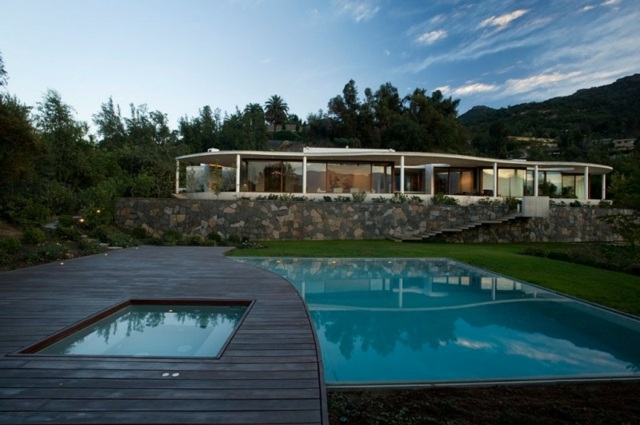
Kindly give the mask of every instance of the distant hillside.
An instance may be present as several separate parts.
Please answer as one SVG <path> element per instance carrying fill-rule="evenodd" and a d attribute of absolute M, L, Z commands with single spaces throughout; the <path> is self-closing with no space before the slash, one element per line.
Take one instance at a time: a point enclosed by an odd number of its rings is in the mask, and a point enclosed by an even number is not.
<path fill-rule="evenodd" d="M 499 109 L 495 109 L 484 106 L 476 106 L 459 117 L 459 121 L 474 135 L 486 133 L 493 123 L 500 122 L 510 136 L 525 136 L 547 138 L 555 138 L 564 132 L 578 132 L 587 139 L 610 138 L 640 138 L 640 73 L 617 80 L 610 85 L 580 90 L 570 96 L 554 98 L 546 101 L 522 104 Z"/>

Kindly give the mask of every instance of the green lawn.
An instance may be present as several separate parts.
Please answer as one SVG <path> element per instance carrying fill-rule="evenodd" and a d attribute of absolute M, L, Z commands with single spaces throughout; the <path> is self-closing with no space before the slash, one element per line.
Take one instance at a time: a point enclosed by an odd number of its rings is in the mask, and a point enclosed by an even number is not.
<path fill-rule="evenodd" d="M 551 246 L 558 247 L 563 244 L 446 244 L 424 243 L 400 243 L 383 240 L 374 241 L 306 241 L 262 242 L 266 249 L 237 249 L 228 254 L 232 256 L 314 257 L 447 257 L 494 271 L 515 278 L 622 311 L 640 316 L 640 277 L 556 260 L 523 255 L 523 249 L 528 246 L 545 247 Z"/>

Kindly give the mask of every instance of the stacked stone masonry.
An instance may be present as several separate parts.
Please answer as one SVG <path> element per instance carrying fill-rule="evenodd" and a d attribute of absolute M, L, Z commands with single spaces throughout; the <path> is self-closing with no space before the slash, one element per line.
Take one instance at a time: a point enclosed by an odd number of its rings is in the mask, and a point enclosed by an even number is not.
<path fill-rule="evenodd" d="M 117 224 L 129 230 L 144 228 L 150 236 L 161 237 L 167 231 L 175 231 L 186 237 L 199 236 L 206 237 L 213 231 L 223 238 L 236 237 L 252 240 L 326 240 L 349 239 L 380 239 L 412 236 L 419 237 L 429 231 L 452 228 L 475 222 L 498 219 L 509 213 L 504 205 L 441 206 L 416 203 L 393 204 L 383 203 L 325 202 L 301 202 L 242 200 L 231 201 L 211 200 L 123 198 L 118 201 L 116 215 Z M 517 218 L 502 224 L 486 224 L 461 232 L 440 235 L 428 240 L 467 243 L 478 242 L 493 243 L 531 242 L 584 242 L 605 241 L 616 242 L 621 240 L 601 218 L 621 210 L 588 207 L 551 206 L 548 218 Z"/>

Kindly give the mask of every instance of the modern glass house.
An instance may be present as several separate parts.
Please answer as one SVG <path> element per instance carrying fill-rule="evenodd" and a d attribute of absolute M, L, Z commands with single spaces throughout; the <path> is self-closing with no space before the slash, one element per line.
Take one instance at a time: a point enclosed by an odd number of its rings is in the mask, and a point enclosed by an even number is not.
<path fill-rule="evenodd" d="M 301 152 L 242 151 L 220 151 L 212 148 L 207 152 L 177 157 L 176 193 L 189 197 L 212 198 L 228 192 L 243 196 L 290 193 L 311 196 L 365 192 L 371 194 L 392 194 L 396 192 L 420 195 L 432 195 L 440 193 L 455 196 L 505 197 L 540 196 L 584 200 L 605 199 L 606 176 L 613 168 L 604 165 L 575 162 L 510 160 L 450 154 L 343 148 L 306 148 Z M 185 187 L 180 187 L 180 164 L 186 165 Z"/>

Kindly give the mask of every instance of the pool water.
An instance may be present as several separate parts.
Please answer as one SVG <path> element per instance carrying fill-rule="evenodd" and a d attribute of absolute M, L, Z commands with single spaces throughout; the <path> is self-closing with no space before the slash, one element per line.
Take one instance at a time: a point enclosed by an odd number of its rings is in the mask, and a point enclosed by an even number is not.
<path fill-rule="evenodd" d="M 129 305 L 106 317 L 85 327 L 79 331 L 38 351 L 41 354 L 66 355 L 140 356 L 181 357 L 217 357 L 241 320 L 247 309 L 247 305 L 162 305 L 135 304 Z"/>
<path fill-rule="evenodd" d="M 566 379 L 640 376 L 640 322 L 634 318 L 603 309 L 512 279 L 447 259 L 368 259 L 240 258 L 239 261 L 266 268 L 283 276 L 292 283 L 306 302 L 315 325 L 322 353 L 326 382 L 330 385 L 377 385 L 440 382 L 524 380 L 537 379 Z"/>

